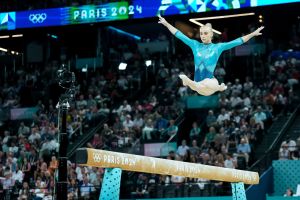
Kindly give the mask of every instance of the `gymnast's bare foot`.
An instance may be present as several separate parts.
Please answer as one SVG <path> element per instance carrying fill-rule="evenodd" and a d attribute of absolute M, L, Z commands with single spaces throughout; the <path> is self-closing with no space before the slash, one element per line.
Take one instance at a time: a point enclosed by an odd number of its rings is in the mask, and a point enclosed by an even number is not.
<path fill-rule="evenodd" d="M 219 91 L 223 91 L 227 89 L 227 86 L 223 83 L 221 83 L 219 87 L 220 87 Z"/>
<path fill-rule="evenodd" d="M 179 75 L 180 79 L 182 79 L 183 85 L 186 86 L 188 85 L 187 82 L 188 77 L 186 75 L 182 74 Z"/>

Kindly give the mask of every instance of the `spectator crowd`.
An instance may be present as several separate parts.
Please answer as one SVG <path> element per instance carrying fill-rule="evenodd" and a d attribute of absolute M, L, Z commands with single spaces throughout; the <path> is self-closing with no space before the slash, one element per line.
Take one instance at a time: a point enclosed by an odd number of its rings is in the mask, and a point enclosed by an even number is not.
<path fill-rule="evenodd" d="M 179 134 L 183 134 L 185 139 L 179 141 L 177 149 L 168 153 L 167 159 L 203 164 L 236 169 L 247 169 L 254 160 L 252 153 L 264 136 L 268 128 L 278 116 L 290 114 L 298 101 L 295 89 L 299 83 L 299 58 L 289 58 L 285 60 L 281 57 L 272 58 L 269 62 L 269 75 L 265 80 L 252 82 L 251 77 L 246 77 L 244 82 L 237 78 L 227 83 L 228 87 L 226 91 L 217 94 L 219 98 L 218 107 L 206 111 L 205 120 L 195 119 L 192 124 L 189 132 L 181 132 L 180 124 L 176 124 L 176 119 L 184 113 L 185 106 L 183 99 L 195 93 L 182 85 L 177 76 L 182 72 L 192 76 L 193 65 L 187 55 L 176 55 L 176 58 L 170 57 L 164 62 L 156 55 L 144 55 L 136 50 L 131 54 L 136 66 L 125 72 L 108 69 L 89 74 L 88 80 L 79 71 L 77 74 L 79 87 L 74 101 L 70 102 L 70 106 L 67 117 L 67 130 L 70 141 L 74 143 L 79 136 L 86 133 L 86 126 L 91 126 L 88 122 L 100 115 L 109 118 L 100 131 L 96 132 L 86 146 L 92 148 L 118 151 L 127 150 L 138 143 L 157 142 L 165 142 L 171 139 L 177 140 Z M 60 123 L 58 111 L 55 107 L 58 99 L 53 96 L 53 92 L 57 89 L 55 76 L 57 69 L 55 62 L 47 64 L 43 69 L 35 68 L 18 69 L 17 72 L 9 72 L 12 77 L 5 82 L 1 81 L 1 94 L 0 103 L 1 113 L 12 109 L 28 107 L 34 107 L 38 110 L 32 119 L 15 121 L 6 119 L 1 121 L 0 152 L 0 198 L 37 199 L 52 199 L 54 194 L 59 143 L 58 138 Z M 198 190 L 200 195 L 227 195 L 229 186 L 227 183 L 202 179 L 193 179 L 177 176 L 166 176 L 151 174 L 136 173 L 128 175 L 133 183 L 128 191 L 134 197 L 156 197 L 160 191 L 162 196 L 183 196 L 187 187 L 190 194 Z M 104 169 L 91 167 L 82 167 L 68 160 L 68 199 L 90 199 L 96 197 L 102 184 Z M 288 139 L 283 143 L 279 153 L 279 159 L 299 159 L 299 138 L 294 138 L 298 141 Z M 143 77 L 144 71 L 140 71 L 144 58 L 153 58 L 154 63 L 152 72 L 147 71 L 147 79 Z M 217 75 L 224 79 L 226 71 L 224 67 L 218 66 Z"/>

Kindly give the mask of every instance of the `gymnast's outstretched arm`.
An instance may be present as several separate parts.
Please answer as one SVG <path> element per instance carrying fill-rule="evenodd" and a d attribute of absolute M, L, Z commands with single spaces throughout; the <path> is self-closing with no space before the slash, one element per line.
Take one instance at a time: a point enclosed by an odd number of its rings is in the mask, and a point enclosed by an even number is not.
<path fill-rule="evenodd" d="M 252 37 L 261 35 L 263 34 L 259 32 L 265 27 L 261 27 L 259 28 L 255 31 L 249 34 L 236 39 L 229 42 L 221 43 L 219 43 L 219 46 L 221 50 L 220 52 L 233 48 L 249 41 Z"/>
<path fill-rule="evenodd" d="M 159 16 L 159 22 L 157 22 L 162 24 L 169 29 L 169 31 L 179 39 L 184 42 L 184 43 L 192 48 L 193 48 L 194 44 L 194 40 L 191 39 L 185 35 L 180 31 L 170 24 L 162 17 L 159 14 L 158 18 Z"/>
<path fill-rule="evenodd" d="M 159 16 L 159 22 L 157 23 L 160 23 L 169 29 L 170 33 L 171 32 L 174 36 L 178 30 L 179 29 L 177 29 L 166 21 L 164 18 L 159 15 L 158 18 Z"/>
<path fill-rule="evenodd" d="M 262 26 L 258 28 L 258 29 L 251 33 L 242 37 L 243 42 L 245 43 L 249 41 L 252 37 L 262 35 L 262 33 L 260 31 L 265 28 Z"/>

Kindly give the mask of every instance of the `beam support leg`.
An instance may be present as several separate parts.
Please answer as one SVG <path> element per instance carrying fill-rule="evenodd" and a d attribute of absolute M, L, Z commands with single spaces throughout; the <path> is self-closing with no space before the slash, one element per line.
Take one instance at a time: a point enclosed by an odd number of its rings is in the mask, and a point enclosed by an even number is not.
<path fill-rule="evenodd" d="M 118 168 L 106 168 L 102 184 L 101 192 L 99 198 L 99 200 L 119 200 L 120 189 L 121 177 L 122 169 Z"/>
<path fill-rule="evenodd" d="M 231 183 L 232 189 L 232 196 L 233 200 L 247 200 L 246 197 L 245 189 L 244 187 L 244 183 L 240 182 L 238 183 Z"/>

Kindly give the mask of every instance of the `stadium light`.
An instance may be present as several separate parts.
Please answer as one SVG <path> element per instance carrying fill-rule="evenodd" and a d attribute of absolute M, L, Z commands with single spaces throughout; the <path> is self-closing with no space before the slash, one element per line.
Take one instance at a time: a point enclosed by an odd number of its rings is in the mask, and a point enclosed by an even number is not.
<path fill-rule="evenodd" d="M 13 37 L 11 38 L 22 37 L 23 37 L 23 34 L 16 34 L 11 36 Z"/>
<path fill-rule="evenodd" d="M 190 21 L 202 27 L 203 26 L 205 25 L 201 23 L 196 21 L 192 21 L 190 18 Z M 223 34 L 219 31 L 215 29 L 212 29 L 213 32 L 218 34 L 220 35 Z"/>
<path fill-rule="evenodd" d="M 207 17 L 194 18 L 190 19 L 190 21 L 194 20 L 198 21 L 203 20 L 208 20 L 219 19 L 230 18 L 237 17 L 241 17 L 254 15 L 256 14 L 252 12 L 250 13 L 235 14 L 231 15 L 223 15 L 219 16 Z"/>
<path fill-rule="evenodd" d="M 87 71 L 87 67 L 83 67 L 82 70 L 83 73 L 86 73 Z"/>
<path fill-rule="evenodd" d="M 121 70 L 126 70 L 127 64 L 128 63 L 122 63 L 122 61 L 119 65 L 118 69 Z"/>
<path fill-rule="evenodd" d="M 11 37 L 8 35 L 2 35 L 4 36 L 0 36 L 0 39 L 5 39 Z"/>
<path fill-rule="evenodd" d="M 255 13 L 251 12 L 253 13 L 244 13 L 240 14 L 226 15 L 219 16 L 207 17 L 195 18 L 189 19 L 189 21 L 202 27 L 203 26 L 205 25 L 197 21 L 206 20 L 221 19 L 237 17 L 241 17 L 255 15 Z M 213 32 L 221 35 L 221 32 L 217 30 L 213 29 Z"/>
<path fill-rule="evenodd" d="M 8 50 L 4 48 L 1 48 L 0 46 L 0 51 L 7 52 L 8 52 Z"/>
<path fill-rule="evenodd" d="M 150 60 L 146 60 L 145 63 L 146 66 L 148 67 L 152 65 L 152 61 Z"/>

